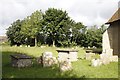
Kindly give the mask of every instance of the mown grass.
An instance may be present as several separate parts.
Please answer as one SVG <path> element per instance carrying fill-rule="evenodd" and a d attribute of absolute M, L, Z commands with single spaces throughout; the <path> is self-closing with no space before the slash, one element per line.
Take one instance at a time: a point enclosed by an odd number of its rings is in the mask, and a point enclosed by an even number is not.
<path fill-rule="evenodd" d="M 32 67 L 22 68 L 13 68 L 11 65 L 10 54 L 17 53 L 22 53 L 30 55 L 35 57 L 39 57 L 43 52 L 48 51 L 53 52 L 53 56 L 56 56 L 57 58 L 57 54 L 58 54 L 56 50 L 58 48 L 54 47 L 46 47 L 42 48 L 38 47 L 17 47 L 3 46 L 2 49 L 2 77 L 5 78 L 118 78 L 118 64 L 117 62 L 113 62 L 107 65 L 103 65 L 98 67 L 94 67 L 90 66 L 91 62 L 84 59 L 85 51 L 85 50 L 81 48 L 76 48 L 79 50 L 78 54 L 79 60 L 75 62 L 72 62 L 73 69 L 72 71 L 64 72 L 60 72 L 59 69 L 58 65 L 54 65 L 53 67 L 45 68 L 44 69 L 41 65 L 37 64 L 35 60 L 33 61 L 34 63 Z"/>

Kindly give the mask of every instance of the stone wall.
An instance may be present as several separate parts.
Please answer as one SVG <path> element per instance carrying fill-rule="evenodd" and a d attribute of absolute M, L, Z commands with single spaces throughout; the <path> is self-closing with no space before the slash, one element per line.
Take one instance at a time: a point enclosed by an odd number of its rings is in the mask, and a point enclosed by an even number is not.
<path fill-rule="evenodd" d="M 106 49 L 107 50 L 112 48 L 112 41 L 113 43 L 112 38 L 112 27 L 110 27 L 104 32 L 103 37 L 103 38 L 102 42 L 103 40 L 102 44 L 103 48 L 103 52 L 106 53 Z"/>
<path fill-rule="evenodd" d="M 119 35 L 118 33 L 119 31 L 118 27 L 119 29 L 120 27 L 118 24 L 118 20 L 117 22 L 113 22 L 111 25 L 112 28 L 113 26 L 113 55 L 118 55 L 118 49 L 120 49 L 120 48 L 118 48 L 119 43 L 118 39 Z"/>
<path fill-rule="evenodd" d="M 117 22 L 110 23 L 110 25 L 108 29 L 104 32 L 103 37 L 103 45 L 102 43 L 103 49 L 103 53 L 110 55 L 111 55 L 110 59 L 112 60 L 110 61 L 117 61 L 118 57 L 117 57 L 119 53 L 120 55 L 120 36 L 119 38 L 120 32 L 120 21 L 115 21 Z"/>
<path fill-rule="evenodd" d="M 118 26 L 119 24 L 118 31 L 118 55 L 120 59 L 120 21 L 119 19 Z M 119 15 L 120 17 L 120 14 Z"/>

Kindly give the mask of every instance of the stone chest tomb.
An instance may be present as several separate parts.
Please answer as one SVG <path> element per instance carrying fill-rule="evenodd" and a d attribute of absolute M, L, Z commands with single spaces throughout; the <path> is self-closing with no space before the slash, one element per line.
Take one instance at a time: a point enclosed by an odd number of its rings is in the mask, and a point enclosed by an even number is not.
<path fill-rule="evenodd" d="M 11 63 L 13 67 L 27 67 L 32 65 L 32 60 L 33 58 L 24 54 L 13 54 L 15 55 L 10 55 L 11 57 Z"/>
<path fill-rule="evenodd" d="M 65 61 L 69 59 L 69 61 L 77 61 L 78 55 L 77 57 L 78 51 L 79 50 L 57 50 L 58 54 L 58 60 L 61 61 Z"/>

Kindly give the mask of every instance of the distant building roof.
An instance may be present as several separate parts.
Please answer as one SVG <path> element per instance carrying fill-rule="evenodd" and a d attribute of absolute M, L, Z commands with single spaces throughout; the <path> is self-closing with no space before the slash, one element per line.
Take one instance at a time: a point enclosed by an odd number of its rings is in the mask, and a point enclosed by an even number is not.
<path fill-rule="evenodd" d="M 0 42 L 6 42 L 8 40 L 7 37 L 8 36 L 0 36 Z"/>
<path fill-rule="evenodd" d="M 120 20 L 120 7 L 109 20 L 106 24 L 109 24 L 115 21 Z"/>

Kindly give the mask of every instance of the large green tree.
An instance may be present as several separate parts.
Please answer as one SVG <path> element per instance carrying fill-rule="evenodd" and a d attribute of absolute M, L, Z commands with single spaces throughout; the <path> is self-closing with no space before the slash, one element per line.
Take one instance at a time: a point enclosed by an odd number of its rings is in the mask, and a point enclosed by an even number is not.
<path fill-rule="evenodd" d="M 27 40 L 31 38 L 35 40 L 35 45 L 36 47 L 37 43 L 36 37 L 38 33 L 38 32 L 41 28 L 42 24 L 43 14 L 40 9 L 40 11 L 36 10 L 38 11 L 36 11 L 29 16 L 26 16 L 28 17 L 24 19 L 21 31 L 21 33 L 25 35 L 27 39 Z"/>
<path fill-rule="evenodd" d="M 43 29 L 44 34 L 45 34 L 50 38 L 51 38 L 53 46 L 55 46 L 55 42 L 58 42 L 59 37 L 63 38 L 65 36 L 67 38 L 66 36 L 69 36 L 65 34 L 68 34 L 69 33 L 68 30 L 70 29 L 70 25 L 69 25 L 71 22 L 70 18 L 67 13 L 66 11 L 63 11 L 59 9 L 50 8 L 45 12 L 44 17 L 44 25 L 42 29 Z"/>
<path fill-rule="evenodd" d="M 48 8 L 50 9 L 46 10 L 44 14 L 40 11 L 42 10 L 38 11 L 38 10 L 34 12 L 29 16 L 28 16 L 22 20 L 17 20 L 11 24 L 11 26 L 7 29 L 7 33 L 8 38 L 12 45 L 16 44 L 18 45 L 23 44 L 27 42 L 30 42 L 26 44 L 32 44 L 34 43 L 35 47 L 38 42 L 39 42 L 40 45 L 39 46 L 42 44 L 49 44 L 55 46 L 55 45 L 60 46 L 64 46 L 64 47 L 72 45 L 78 45 L 86 47 L 91 46 L 101 47 L 102 39 L 102 34 L 105 30 L 106 28 L 107 27 L 103 25 L 99 28 L 95 25 L 90 28 L 86 29 L 88 28 L 85 26 L 80 22 L 76 22 L 69 17 L 67 12 L 60 9 Z M 33 41 L 35 42 L 31 42 L 31 41 L 35 40 Z"/>
<path fill-rule="evenodd" d="M 71 29 L 72 29 L 72 41 L 76 42 L 74 43 L 80 42 L 76 39 L 79 39 L 77 38 L 81 36 L 78 35 L 80 35 L 85 32 L 86 31 L 84 31 L 86 27 L 80 22 L 76 22 L 78 23 L 74 22 Z M 81 39 L 82 39 L 82 38 L 81 37 Z"/>
<path fill-rule="evenodd" d="M 16 20 L 16 21 L 11 24 L 11 25 L 7 30 L 6 35 L 7 35 L 9 40 L 11 44 L 11 45 L 18 44 L 16 45 L 24 44 L 25 40 L 24 42 L 25 38 L 25 36 L 24 35 L 20 33 L 22 24 L 22 21 L 20 20 Z"/>
<path fill-rule="evenodd" d="M 87 46 L 93 47 L 94 46 L 98 48 L 101 48 L 102 46 L 102 34 L 103 30 L 100 28 L 99 28 L 95 25 L 93 26 L 87 30 L 86 36 L 86 40 Z"/>

